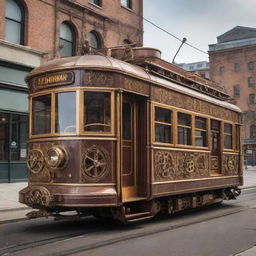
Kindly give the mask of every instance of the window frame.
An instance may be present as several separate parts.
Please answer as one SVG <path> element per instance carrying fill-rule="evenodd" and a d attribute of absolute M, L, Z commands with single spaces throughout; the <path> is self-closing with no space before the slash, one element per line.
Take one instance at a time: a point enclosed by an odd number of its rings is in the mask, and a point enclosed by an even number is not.
<path fill-rule="evenodd" d="M 152 135 L 153 139 L 153 143 L 163 145 L 174 145 L 174 117 L 175 113 L 172 108 L 168 107 L 158 104 L 153 104 L 153 118 L 152 116 L 153 124 L 153 131 Z M 169 126 L 171 127 L 171 142 L 164 142 L 156 141 L 156 135 L 155 137 L 156 128 L 156 124 L 159 124 Z M 158 121 L 155 120 L 155 113 L 156 107 L 168 110 L 171 112 L 171 123 L 164 122 Z"/>
<path fill-rule="evenodd" d="M 88 135 L 103 136 L 114 136 L 115 132 L 115 121 L 114 123 L 115 117 L 115 97 L 114 90 L 110 89 L 103 89 L 91 88 L 88 88 L 80 90 L 80 94 L 79 98 L 80 104 L 80 119 L 79 128 L 80 134 Z M 85 122 L 84 118 L 85 104 L 84 99 L 84 95 L 86 92 L 105 93 L 110 93 L 110 120 L 111 122 L 110 127 L 110 131 L 106 132 L 94 131 L 84 131 L 84 122 Z"/>
<path fill-rule="evenodd" d="M 247 63 L 248 72 L 253 72 L 255 68 L 255 62 L 253 61 L 251 61 Z"/>
<path fill-rule="evenodd" d="M 223 141 L 223 151 L 234 151 L 234 124 L 230 122 L 228 122 L 222 121 L 222 125 L 223 127 L 222 131 Z M 230 136 L 231 138 L 231 148 L 229 148 L 225 147 L 225 138 L 226 136 Z M 225 124 L 230 125 L 231 127 L 231 133 L 225 132 Z"/>
<path fill-rule="evenodd" d="M 255 94 L 254 93 L 250 93 L 248 96 L 248 101 L 249 105 L 254 105 L 255 103 Z M 253 103 L 252 100 L 252 95 L 253 97 Z"/>
<path fill-rule="evenodd" d="M 195 147 L 195 145 L 193 145 L 194 141 L 194 132 L 193 134 L 194 127 L 194 123 L 193 118 L 194 120 L 194 115 L 190 113 L 178 110 L 176 113 L 177 125 L 177 145 L 184 147 L 184 146 L 187 147 Z M 179 141 L 179 127 L 187 129 L 190 129 L 191 144 L 180 144 Z M 190 117 L 190 121 L 191 125 L 189 126 L 181 124 L 179 124 L 179 119 L 178 115 L 179 113 L 187 115 L 191 116 Z"/>
<path fill-rule="evenodd" d="M 248 88 L 251 88 L 255 86 L 255 81 L 254 77 L 250 76 L 247 78 Z"/>
<path fill-rule="evenodd" d="M 102 7 L 102 0 L 98 0 L 99 1 L 99 4 L 95 3 L 95 1 L 98 1 L 96 0 L 88 0 L 89 3 L 97 7 L 103 8 Z"/>
<path fill-rule="evenodd" d="M 9 18 L 8 19 L 6 15 L 7 5 L 8 0 L 4 3 L 6 4 L 5 9 L 5 26 L 4 39 L 8 41 L 9 42 L 20 45 L 25 45 L 25 13 L 25 9 L 22 3 L 21 2 L 16 0 L 11 0 L 16 3 L 20 10 L 21 14 L 21 21 L 19 21 Z M 6 30 L 7 32 L 6 20 L 13 21 L 11 22 L 19 23 L 20 25 L 20 31 L 19 36 L 20 42 L 18 43 L 13 42 L 6 39 Z"/>
<path fill-rule="evenodd" d="M 193 132 L 193 136 L 192 137 L 193 141 L 192 145 L 197 148 L 199 148 L 208 149 L 209 147 L 209 139 L 208 141 L 209 133 L 209 118 L 205 116 L 201 116 L 196 114 L 193 119 L 194 123 L 193 128 L 194 128 L 192 132 Z M 197 146 L 196 143 L 196 136 L 195 132 L 197 131 L 202 131 L 206 133 L 206 146 Z M 202 118 L 204 118 L 206 122 L 206 126 L 205 129 L 199 128 L 196 127 L 196 119 L 197 117 Z"/>
<path fill-rule="evenodd" d="M 234 63 L 234 72 L 240 72 L 241 70 L 241 64 L 239 63 Z"/>
<path fill-rule="evenodd" d="M 241 94 L 240 85 L 238 84 L 234 85 L 233 86 L 233 97 L 236 98 L 240 98 Z"/>
<path fill-rule="evenodd" d="M 128 8 L 126 9 L 132 10 L 133 6 L 133 4 L 132 0 L 126 0 L 126 4 L 124 4 L 123 5 L 122 0 L 120 0 L 120 3 L 121 7 Z"/>
<path fill-rule="evenodd" d="M 63 21 L 60 25 L 59 28 L 59 41 L 60 53 L 60 57 L 62 58 L 66 57 L 70 57 L 75 56 L 76 52 L 76 35 L 74 27 L 67 21 Z M 71 43 L 71 45 L 72 55 L 70 56 L 62 56 L 62 49 L 64 48 L 61 48 L 61 40 L 65 41 L 66 42 Z M 70 41 L 66 39 L 61 37 L 61 27 L 62 25 L 66 25 L 70 30 L 72 37 L 72 41 Z"/>
<path fill-rule="evenodd" d="M 94 49 L 92 50 L 97 50 L 102 48 L 103 46 L 103 41 L 101 36 L 100 33 L 95 30 L 92 30 L 88 32 L 87 35 L 87 36 L 89 43 L 90 48 Z M 95 38 L 98 44 L 98 47 L 97 48 L 93 47 L 90 45 L 89 34 L 93 34 L 91 35 L 95 36 Z"/>

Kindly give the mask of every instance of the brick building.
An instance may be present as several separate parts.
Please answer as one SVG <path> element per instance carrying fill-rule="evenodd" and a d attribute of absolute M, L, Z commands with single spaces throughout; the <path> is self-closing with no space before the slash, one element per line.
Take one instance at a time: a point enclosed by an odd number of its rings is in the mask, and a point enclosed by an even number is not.
<path fill-rule="evenodd" d="M 244 114 L 243 145 L 244 143 L 245 160 L 247 160 L 248 164 L 256 165 L 256 86 L 256 28 L 252 28 L 238 26 L 223 34 L 217 37 L 217 44 L 213 44 L 209 45 L 210 76 L 212 80 L 225 87 L 227 92 L 234 98 L 234 102 L 243 110 Z"/>
<path fill-rule="evenodd" d="M 143 5 L 143 0 L 29 0 L 0 0 L 0 7 L 0 182 L 8 182 L 26 179 L 26 147 L 28 124 L 28 118 L 27 87 L 24 81 L 25 75 L 41 63 L 55 58 L 76 55 L 80 54 L 82 46 L 88 42 L 92 49 L 104 49 L 125 44 L 135 44 L 139 46 L 143 44 L 143 23 L 142 19 Z"/>

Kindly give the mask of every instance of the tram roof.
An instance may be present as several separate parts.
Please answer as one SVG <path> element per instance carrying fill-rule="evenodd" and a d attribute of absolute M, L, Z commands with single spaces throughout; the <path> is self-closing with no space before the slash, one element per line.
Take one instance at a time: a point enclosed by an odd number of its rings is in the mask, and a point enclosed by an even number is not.
<path fill-rule="evenodd" d="M 191 96 L 229 109 L 238 112 L 242 112 L 237 106 L 226 101 L 223 101 L 213 97 L 204 94 L 198 91 L 185 87 L 181 85 L 149 73 L 145 71 L 142 67 L 123 61 L 116 59 L 112 57 L 100 55 L 85 55 L 81 56 L 76 56 L 57 59 L 48 62 L 35 69 L 27 76 L 26 80 L 28 80 L 34 76 L 48 72 L 69 69 L 89 69 L 106 70 L 116 72 L 124 73 L 152 83 L 157 84 L 175 91 L 184 93 Z"/>

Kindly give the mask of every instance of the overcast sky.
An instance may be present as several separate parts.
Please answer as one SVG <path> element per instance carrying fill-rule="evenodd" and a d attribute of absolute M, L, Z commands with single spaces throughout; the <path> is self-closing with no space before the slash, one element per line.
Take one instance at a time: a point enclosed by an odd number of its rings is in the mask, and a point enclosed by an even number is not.
<path fill-rule="evenodd" d="M 256 0 L 144 0 L 144 17 L 171 33 L 180 38 L 187 37 L 187 42 L 207 52 L 209 44 L 213 44 L 217 42 L 217 36 L 222 34 L 237 26 L 256 27 Z M 144 20 L 144 46 L 148 46 L 160 49 L 162 52 L 162 58 L 171 62 L 175 54 L 181 43 L 169 35 L 161 31 Z M 195 62 L 203 60 L 208 60 L 208 55 L 193 49 L 186 45 L 184 45 L 174 61 L 178 63 L 186 63 Z"/>

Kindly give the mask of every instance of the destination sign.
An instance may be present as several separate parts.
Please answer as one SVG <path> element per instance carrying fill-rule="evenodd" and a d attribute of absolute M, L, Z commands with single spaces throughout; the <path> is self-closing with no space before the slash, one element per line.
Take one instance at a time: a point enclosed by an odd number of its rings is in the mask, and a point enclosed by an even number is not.
<path fill-rule="evenodd" d="M 74 82 L 74 73 L 70 71 L 66 72 L 58 72 L 53 74 L 36 77 L 33 80 L 33 87 L 37 89 L 41 89 L 53 86 L 58 86 L 70 84 Z"/>

